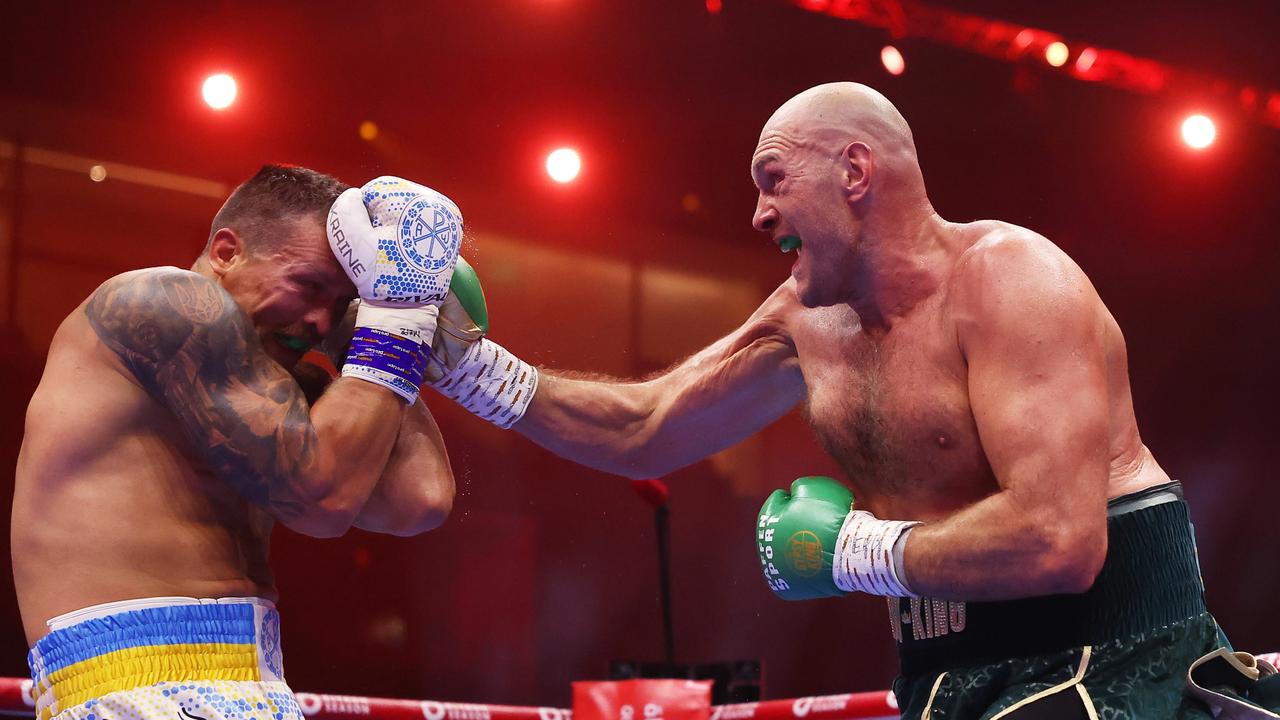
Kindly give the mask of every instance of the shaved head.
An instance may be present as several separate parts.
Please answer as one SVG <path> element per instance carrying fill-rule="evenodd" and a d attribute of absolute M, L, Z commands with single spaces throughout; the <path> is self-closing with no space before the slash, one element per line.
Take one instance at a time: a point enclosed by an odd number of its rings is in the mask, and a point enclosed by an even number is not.
<path fill-rule="evenodd" d="M 787 146 L 804 147 L 831 154 L 840 153 L 850 142 L 859 142 L 868 146 L 875 157 L 877 169 L 887 178 L 892 178 L 900 189 L 923 193 L 923 183 L 911 129 L 898 109 L 884 95 L 869 87 L 855 82 L 835 82 L 812 87 L 791 98 L 775 111 L 766 123 L 761 133 L 757 156 L 777 142 Z"/>
<path fill-rule="evenodd" d="M 781 251 L 799 248 L 791 271 L 800 303 L 810 308 L 841 303 L 866 292 L 880 262 L 896 253 L 906 228 L 919 228 L 937 217 L 928 200 L 910 126 L 899 111 L 882 93 L 855 82 L 822 84 L 799 93 L 776 110 L 765 125 L 752 158 L 751 174 L 759 192 L 752 225 L 768 234 Z"/>
<path fill-rule="evenodd" d="M 882 94 L 867 86 L 851 82 L 836 82 L 816 86 L 798 94 L 779 107 L 766 124 L 764 128 L 785 127 L 795 130 L 814 132 L 829 131 L 846 134 L 854 133 L 888 141 L 912 143 L 910 127 L 895 106 Z"/>

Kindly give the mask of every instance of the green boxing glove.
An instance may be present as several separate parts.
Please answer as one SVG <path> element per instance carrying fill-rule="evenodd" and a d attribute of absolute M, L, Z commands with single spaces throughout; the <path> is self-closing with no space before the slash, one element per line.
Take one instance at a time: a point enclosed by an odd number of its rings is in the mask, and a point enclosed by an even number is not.
<path fill-rule="evenodd" d="M 472 344 L 482 339 L 489 331 L 487 306 L 479 279 L 473 268 L 463 257 L 458 256 L 453 276 L 456 285 L 451 282 L 448 294 L 442 304 L 436 330 L 431 341 L 432 353 L 425 372 L 425 378 L 428 383 L 436 382 L 456 367 Z"/>
<path fill-rule="evenodd" d="M 469 264 L 459 255 L 447 297 L 441 305 L 436 331 L 431 341 L 432 353 L 424 373 L 424 380 L 437 391 L 455 401 L 471 413 L 504 429 L 509 428 L 523 416 L 537 388 L 538 370 L 486 337 L 489 327 L 487 307 L 479 279 Z"/>
<path fill-rule="evenodd" d="M 802 600 L 845 595 L 833 579 L 833 556 L 838 538 L 853 501 L 852 493 L 838 481 L 826 476 L 800 477 L 792 483 L 790 493 L 780 489 L 773 492 L 765 502 L 759 514 L 757 530 L 757 547 L 766 581 L 774 593 L 787 600 Z"/>

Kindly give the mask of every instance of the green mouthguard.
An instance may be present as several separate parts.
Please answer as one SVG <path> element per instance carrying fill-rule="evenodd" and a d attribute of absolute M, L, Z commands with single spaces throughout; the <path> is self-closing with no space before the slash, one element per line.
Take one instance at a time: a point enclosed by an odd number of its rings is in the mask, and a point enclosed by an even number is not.
<path fill-rule="evenodd" d="M 281 345 L 296 352 L 304 353 L 310 349 L 311 345 L 305 341 L 297 338 L 285 335 L 275 332 L 274 337 Z"/>
<path fill-rule="evenodd" d="M 792 235 L 784 236 L 779 242 L 782 253 L 786 253 L 801 247 L 801 240 L 798 236 Z"/>

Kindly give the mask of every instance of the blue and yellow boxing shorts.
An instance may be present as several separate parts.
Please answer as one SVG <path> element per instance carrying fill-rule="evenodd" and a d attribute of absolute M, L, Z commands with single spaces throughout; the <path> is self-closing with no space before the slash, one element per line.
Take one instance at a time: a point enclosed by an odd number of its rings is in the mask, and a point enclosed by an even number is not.
<path fill-rule="evenodd" d="M 271 602 L 257 598 L 154 598 L 97 605 L 49 620 L 51 632 L 36 643 L 29 653 L 38 720 L 302 720 L 303 716 L 283 676 L 278 614 Z"/>

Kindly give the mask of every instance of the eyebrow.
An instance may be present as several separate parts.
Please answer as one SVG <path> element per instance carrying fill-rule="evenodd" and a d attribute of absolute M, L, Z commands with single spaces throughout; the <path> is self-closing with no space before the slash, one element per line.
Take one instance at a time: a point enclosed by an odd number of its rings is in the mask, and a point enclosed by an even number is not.
<path fill-rule="evenodd" d="M 778 159 L 776 152 L 767 152 L 751 164 L 751 178 L 758 176 L 764 169 L 764 165 L 767 165 L 773 161 Z"/>
<path fill-rule="evenodd" d="M 768 164 L 770 162 L 778 159 L 777 155 L 773 152 L 768 152 L 755 161 L 752 166 L 752 173 L 755 174 L 761 171 L 764 165 Z"/>

